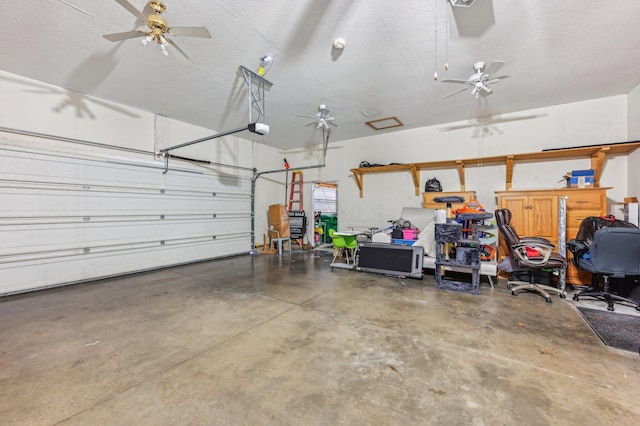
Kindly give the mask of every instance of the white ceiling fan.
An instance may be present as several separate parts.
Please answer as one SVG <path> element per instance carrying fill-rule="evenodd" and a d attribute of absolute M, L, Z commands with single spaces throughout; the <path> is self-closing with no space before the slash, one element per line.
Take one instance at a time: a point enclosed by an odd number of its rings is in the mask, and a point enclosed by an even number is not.
<path fill-rule="evenodd" d="M 297 114 L 296 115 L 301 117 L 312 118 L 314 121 L 306 124 L 305 126 L 309 126 L 315 124 L 317 129 L 323 129 L 330 130 L 329 124 L 330 125 L 337 127 L 337 125 L 334 121 L 335 117 L 329 115 L 329 110 L 326 105 L 322 104 L 318 108 L 318 113 L 313 116 L 309 115 Z"/>
<path fill-rule="evenodd" d="M 471 87 L 471 94 L 477 98 L 481 96 L 489 96 L 493 91 L 489 86 L 499 82 L 500 80 L 509 77 L 506 75 L 494 77 L 491 76 L 501 69 L 506 63 L 503 61 L 494 61 L 485 69 L 485 62 L 476 62 L 473 66 L 475 73 L 466 80 L 458 79 L 445 79 L 441 82 L 448 83 L 455 83 L 467 85 Z M 462 88 L 443 97 L 447 98 L 467 90 L 469 88 Z"/>
<path fill-rule="evenodd" d="M 152 0 L 144 7 L 143 11 L 139 11 L 136 7 L 127 0 L 114 0 L 137 18 L 137 23 L 146 25 L 150 30 L 145 31 L 139 30 L 103 35 L 104 38 L 110 41 L 115 42 L 121 41 L 133 38 L 142 37 L 142 44 L 145 45 L 154 41 L 160 46 L 164 55 L 168 56 L 167 45 L 171 45 L 179 54 L 180 57 L 191 63 L 190 58 L 178 47 L 174 41 L 167 37 L 168 35 L 175 36 L 179 36 L 205 38 L 211 38 L 210 32 L 204 27 L 170 27 L 168 23 L 161 15 L 165 10 L 167 6 L 161 1 Z"/>

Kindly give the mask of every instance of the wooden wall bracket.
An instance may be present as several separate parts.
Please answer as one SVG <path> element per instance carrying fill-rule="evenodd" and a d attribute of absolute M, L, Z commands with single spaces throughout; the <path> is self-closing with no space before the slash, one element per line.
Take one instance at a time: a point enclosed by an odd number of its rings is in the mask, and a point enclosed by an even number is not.
<path fill-rule="evenodd" d="M 429 162 L 423 162 L 351 169 L 359 191 L 360 198 L 363 198 L 364 185 L 363 178 L 364 174 L 389 172 L 410 171 L 412 178 L 416 196 L 420 196 L 420 170 L 427 170 L 449 168 L 457 168 L 461 191 L 466 191 L 465 166 L 479 166 L 504 164 L 506 168 L 505 185 L 507 191 L 512 189 L 514 165 L 519 161 L 551 161 L 572 158 L 582 158 L 587 157 L 591 159 L 591 168 L 595 171 L 594 186 L 599 187 L 603 169 L 608 155 L 623 154 L 628 154 L 640 147 L 640 140 L 632 142 L 561 149 L 519 154 L 515 154 L 458 160 L 445 160 Z"/>

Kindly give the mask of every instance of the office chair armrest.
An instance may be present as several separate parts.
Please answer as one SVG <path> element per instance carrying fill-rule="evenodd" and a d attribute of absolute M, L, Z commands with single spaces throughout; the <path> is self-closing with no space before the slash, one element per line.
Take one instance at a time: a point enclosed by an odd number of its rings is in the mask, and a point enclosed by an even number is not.
<path fill-rule="evenodd" d="M 512 246 L 513 252 L 522 263 L 535 267 L 542 266 L 547 264 L 555 246 L 550 244 L 530 240 L 528 241 L 519 243 Z M 526 249 L 528 247 L 532 247 L 538 252 L 539 256 L 533 257 L 528 257 Z"/>
<path fill-rule="evenodd" d="M 572 263 L 577 267 L 579 267 L 579 260 L 583 257 L 585 253 L 588 253 L 589 247 L 583 242 L 579 240 L 574 239 L 567 242 L 566 244 L 567 248 L 572 254 Z"/>
<path fill-rule="evenodd" d="M 583 250 L 587 250 L 588 246 L 583 242 L 578 240 L 571 240 L 566 243 L 568 249 L 574 254 Z"/>
<path fill-rule="evenodd" d="M 521 243 L 539 243 L 543 244 L 552 245 L 550 241 L 549 240 L 542 237 L 522 237 L 520 240 Z"/>

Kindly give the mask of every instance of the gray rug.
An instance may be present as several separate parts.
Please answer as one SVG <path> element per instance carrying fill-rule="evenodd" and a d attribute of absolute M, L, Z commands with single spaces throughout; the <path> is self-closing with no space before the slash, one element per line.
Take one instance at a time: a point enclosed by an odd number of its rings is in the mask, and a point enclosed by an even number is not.
<path fill-rule="evenodd" d="M 628 351 L 640 353 L 640 316 L 631 315 L 580 307 L 578 307 L 579 312 L 604 343 L 609 346 Z"/>

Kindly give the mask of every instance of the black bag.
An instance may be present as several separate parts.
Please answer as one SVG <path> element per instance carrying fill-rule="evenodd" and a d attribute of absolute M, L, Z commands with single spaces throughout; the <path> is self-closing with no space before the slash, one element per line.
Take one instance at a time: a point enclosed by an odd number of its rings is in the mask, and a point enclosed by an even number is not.
<path fill-rule="evenodd" d="M 618 220 L 613 216 L 609 215 L 604 217 L 593 216 L 587 217 L 582 221 L 575 239 L 584 243 L 588 248 L 591 245 L 595 232 L 601 228 L 606 227 L 638 228 L 634 224 L 622 220 Z"/>
<path fill-rule="evenodd" d="M 435 178 L 428 179 L 425 184 L 425 192 L 442 192 L 442 188 L 441 184 L 438 179 L 434 177 Z"/>

